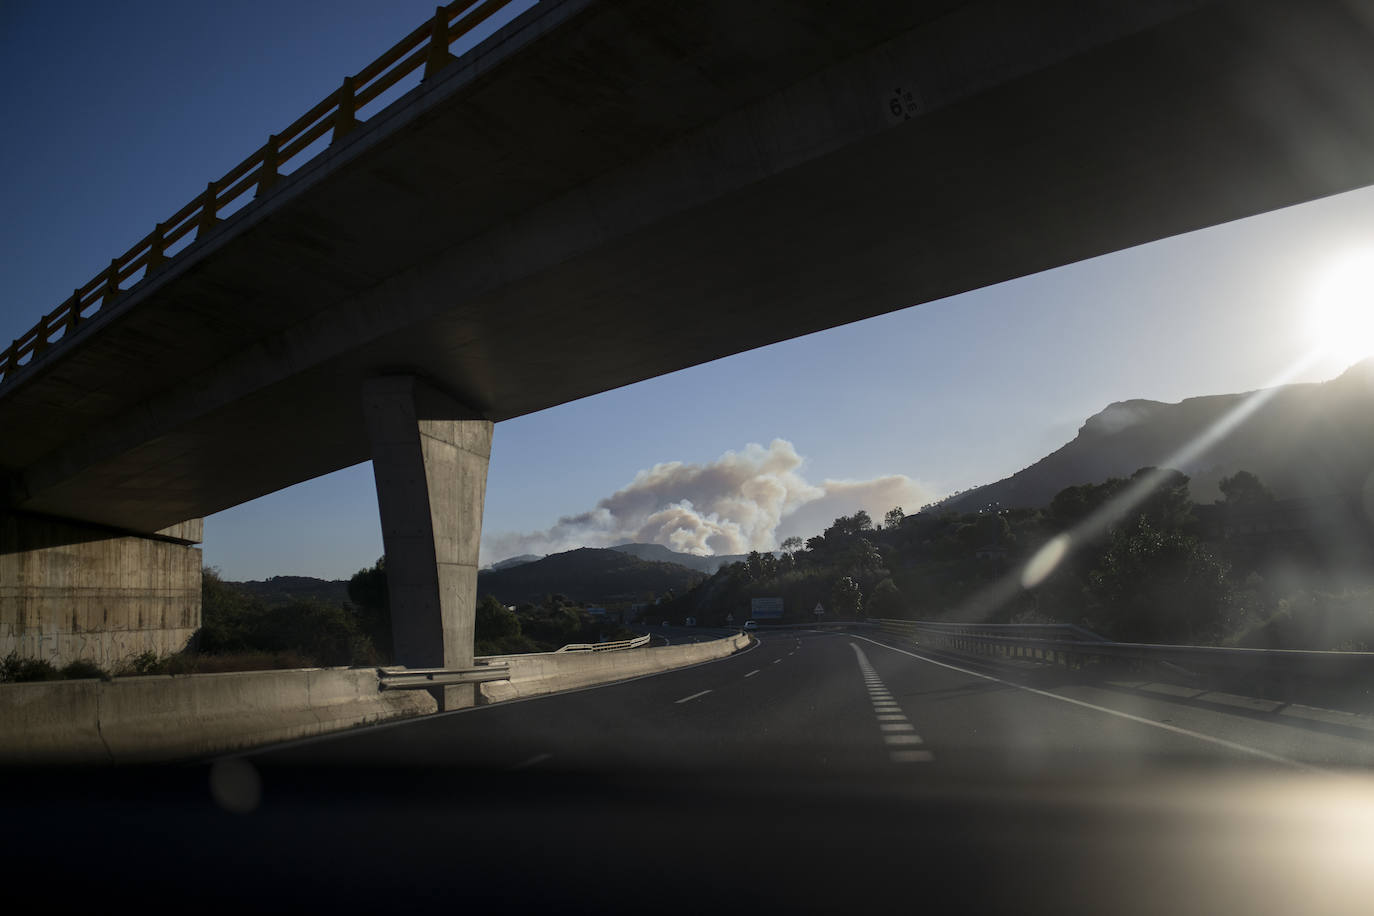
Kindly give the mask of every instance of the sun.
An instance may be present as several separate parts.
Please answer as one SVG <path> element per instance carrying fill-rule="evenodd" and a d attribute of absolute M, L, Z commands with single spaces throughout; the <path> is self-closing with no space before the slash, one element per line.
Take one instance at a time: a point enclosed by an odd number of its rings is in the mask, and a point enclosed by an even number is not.
<path fill-rule="evenodd" d="M 1332 262 L 1320 276 L 1313 289 L 1306 311 L 1307 331 L 1312 345 L 1326 358 L 1343 366 L 1351 364 L 1374 354 L 1374 248 L 1349 254 Z"/>

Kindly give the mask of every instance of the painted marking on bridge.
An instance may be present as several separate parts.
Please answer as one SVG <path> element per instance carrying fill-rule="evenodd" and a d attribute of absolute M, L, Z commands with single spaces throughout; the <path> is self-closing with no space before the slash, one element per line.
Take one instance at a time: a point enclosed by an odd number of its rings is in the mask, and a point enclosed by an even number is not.
<path fill-rule="evenodd" d="M 712 692 L 712 689 L 707 689 L 675 701 L 675 704 L 682 704 L 706 695 Z"/>

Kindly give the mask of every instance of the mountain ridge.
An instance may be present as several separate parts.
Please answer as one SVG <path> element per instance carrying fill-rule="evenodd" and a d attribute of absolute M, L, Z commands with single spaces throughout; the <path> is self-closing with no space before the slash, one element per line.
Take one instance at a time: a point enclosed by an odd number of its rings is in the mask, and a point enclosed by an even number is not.
<path fill-rule="evenodd" d="M 1316 496 L 1360 491 L 1374 469 L 1374 361 L 1368 358 L 1328 381 L 1295 383 L 1244 393 L 1195 396 L 1171 403 L 1140 399 L 1114 402 L 1087 419 L 1070 442 L 1007 478 L 960 493 L 934 505 L 933 509 L 967 512 L 990 506 L 1009 508 L 1045 506 L 1064 487 L 1128 476 L 1142 466 L 1172 466 L 1190 476 L 1190 491 L 1195 502 L 1211 502 L 1220 497 L 1219 480 L 1242 469 L 1254 473 L 1279 496 Z M 1184 445 L 1223 427 L 1231 427 L 1217 443 L 1188 461 L 1175 460 Z M 1241 406 L 1250 398 L 1258 399 L 1251 408 Z M 1247 411 L 1239 420 L 1231 413 Z"/>
<path fill-rule="evenodd" d="M 594 602 L 635 601 L 652 593 L 657 595 L 669 590 L 684 591 L 706 577 L 704 573 L 676 564 L 644 560 L 625 552 L 606 548 L 578 548 L 501 570 L 483 570 L 478 574 L 477 595 L 493 594 L 504 604 L 515 604 L 540 601 L 545 595 L 561 593 L 577 601 Z"/>

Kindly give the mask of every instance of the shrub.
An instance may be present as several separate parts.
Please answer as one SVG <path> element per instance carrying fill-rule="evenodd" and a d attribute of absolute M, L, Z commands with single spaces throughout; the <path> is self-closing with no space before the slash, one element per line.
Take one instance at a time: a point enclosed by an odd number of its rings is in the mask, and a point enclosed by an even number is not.
<path fill-rule="evenodd" d="M 163 670 L 165 662 L 154 651 L 149 650 L 135 656 L 127 661 L 116 671 L 114 676 L 119 677 L 152 675 L 167 673 Z"/>
<path fill-rule="evenodd" d="M 16 652 L 12 652 L 0 662 L 0 683 L 11 683 L 60 680 L 62 676 L 51 663 L 45 660 L 22 658 Z"/>
<path fill-rule="evenodd" d="M 378 655 L 370 639 L 360 631 L 356 617 L 347 609 L 315 600 L 302 600 L 269 610 L 256 621 L 251 643 L 254 648 L 279 652 L 291 650 L 315 659 L 321 665 L 377 664 Z"/>
<path fill-rule="evenodd" d="M 65 679 L 101 679 L 108 680 L 109 676 L 105 671 L 93 662 L 86 660 L 77 660 L 60 669 L 59 676 Z"/>
<path fill-rule="evenodd" d="M 254 651 L 211 655 L 184 653 L 168 657 L 161 662 L 159 673 L 174 675 L 203 674 L 245 671 L 255 671 L 318 667 L 317 661 L 293 650 L 274 652 Z"/>

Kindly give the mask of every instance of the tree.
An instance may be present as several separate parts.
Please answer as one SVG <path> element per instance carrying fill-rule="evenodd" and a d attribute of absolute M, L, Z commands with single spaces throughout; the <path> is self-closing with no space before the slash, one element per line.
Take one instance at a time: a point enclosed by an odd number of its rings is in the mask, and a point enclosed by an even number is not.
<path fill-rule="evenodd" d="M 1229 593 L 1225 579 L 1226 567 L 1202 547 L 1196 538 L 1176 530 L 1162 532 L 1142 516 L 1131 529 L 1117 531 L 1099 564 L 1088 576 L 1088 590 L 1102 606 L 1105 616 L 1102 626 L 1115 638 L 1132 641 L 1193 643 L 1214 636 L 1225 615 Z"/>
<path fill-rule="evenodd" d="M 492 595 L 485 595 L 478 602 L 476 607 L 474 639 L 477 655 L 488 655 L 501 654 L 511 650 L 511 643 L 520 640 L 522 633 L 520 621 L 516 614 L 511 611 Z"/>
<path fill-rule="evenodd" d="M 1125 482 L 1118 478 L 1110 478 L 1100 484 L 1086 484 L 1070 486 L 1058 492 L 1051 501 L 1049 508 L 1049 516 L 1055 526 L 1061 530 L 1067 530 L 1093 513 L 1119 492 Z"/>
<path fill-rule="evenodd" d="M 905 517 L 902 507 L 897 506 L 892 508 L 885 514 L 884 521 L 884 528 L 889 531 L 894 530 L 900 527 Z"/>
<path fill-rule="evenodd" d="M 358 618 L 350 609 L 314 599 L 302 599 L 267 610 L 258 620 L 250 633 L 254 648 L 271 652 L 295 651 L 323 666 L 376 664 L 382 661 L 371 639 L 361 630 Z"/>
<path fill-rule="evenodd" d="M 383 555 L 373 567 L 361 569 L 351 577 L 347 587 L 349 599 L 358 607 L 389 609 L 389 599 L 386 575 L 386 559 Z"/>
<path fill-rule="evenodd" d="M 831 609 L 838 619 L 858 617 L 862 611 L 862 593 L 858 584 L 851 577 L 844 577 L 837 580 L 832 588 L 831 595 Z"/>
<path fill-rule="evenodd" d="M 870 613 L 875 616 L 891 618 L 900 616 L 904 610 L 903 600 L 899 590 L 891 578 L 883 578 L 874 588 L 869 604 Z"/>
<path fill-rule="evenodd" d="M 1218 486 L 1223 495 L 1221 503 L 1229 507 L 1266 505 L 1273 502 L 1274 498 L 1272 494 L 1253 473 L 1242 470 L 1229 477 L 1222 477 Z"/>
<path fill-rule="evenodd" d="M 198 651 L 209 654 L 215 654 L 252 651 L 260 647 L 253 645 L 252 633 L 259 619 L 266 613 L 266 609 L 260 601 L 241 592 L 224 583 L 217 568 L 207 567 L 202 571 L 202 624 L 196 635 L 195 645 Z"/>
<path fill-rule="evenodd" d="M 785 553 L 790 554 L 800 551 L 805 548 L 805 543 L 801 537 L 797 536 L 790 536 L 782 541 L 781 548 Z"/>
<path fill-rule="evenodd" d="M 843 516 L 836 518 L 832 524 L 822 535 L 827 546 L 833 546 L 847 541 L 863 532 L 872 530 L 872 523 L 871 518 L 866 511 L 860 510 L 851 516 Z"/>
<path fill-rule="evenodd" d="M 747 574 L 750 581 L 762 582 L 773 578 L 776 574 L 777 567 L 776 558 L 771 553 L 765 553 L 757 551 L 751 551 L 748 555 L 746 561 Z"/>
<path fill-rule="evenodd" d="M 1143 518 L 1154 528 L 1160 531 L 1184 530 L 1193 522 L 1192 501 L 1189 489 L 1189 477 L 1177 470 L 1166 468 L 1144 467 L 1137 470 L 1131 477 L 1131 482 L 1146 481 L 1150 484 L 1150 493 L 1127 518 L 1121 520 L 1120 527 L 1129 528 L 1134 520 Z"/>
<path fill-rule="evenodd" d="M 882 556 L 867 538 L 858 538 L 850 549 L 845 554 L 846 563 L 850 569 L 860 573 L 869 572 L 882 568 L 883 564 Z"/>
<path fill-rule="evenodd" d="M 373 567 L 360 570 L 352 576 L 348 584 L 348 597 L 357 609 L 358 622 L 361 629 L 371 640 L 381 655 L 390 658 L 393 654 L 393 640 L 386 569 L 386 559 L 383 555 Z"/>

